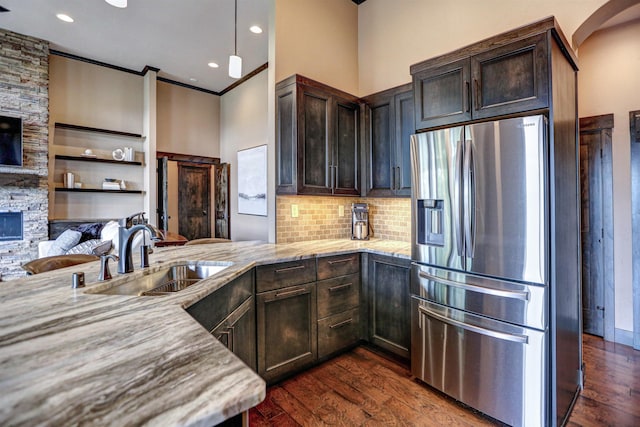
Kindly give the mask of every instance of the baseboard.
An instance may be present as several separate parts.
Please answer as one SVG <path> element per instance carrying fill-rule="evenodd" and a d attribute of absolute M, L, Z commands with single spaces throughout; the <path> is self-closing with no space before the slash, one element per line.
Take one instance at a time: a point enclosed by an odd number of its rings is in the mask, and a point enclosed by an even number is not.
<path fill-rule="evenodd" d="M 615 330 L 615 334 L 614 341 L 617 343 L 630 346 L 633 347 L 634 340 L 633 331 L 629 331 L 621 329 L 616 328 Z"/>

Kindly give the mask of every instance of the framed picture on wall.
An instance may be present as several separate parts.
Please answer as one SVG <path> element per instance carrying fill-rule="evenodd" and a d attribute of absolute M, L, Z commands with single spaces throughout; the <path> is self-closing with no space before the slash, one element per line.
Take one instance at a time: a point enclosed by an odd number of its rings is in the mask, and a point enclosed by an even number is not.
<path fill-rule="evenodd" d="M 263 216 L 267 216 L 267 145 L 262 145 L 255 147 L 238 151 L 237 156 L 238 164 L 237 168 L 238 196 L 238 213 L 243 214 Z"/>

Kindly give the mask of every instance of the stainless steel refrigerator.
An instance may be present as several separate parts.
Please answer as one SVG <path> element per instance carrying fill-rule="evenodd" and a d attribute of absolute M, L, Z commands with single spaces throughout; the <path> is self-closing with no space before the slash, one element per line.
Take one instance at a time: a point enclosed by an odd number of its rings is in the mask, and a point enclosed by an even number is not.
<path fill-rule="evenodd" d="M 413 180 L 412 209 L 412 267 L 411 280 L 412 342 L 411 361 L 413 374 L 427 383 L 462 402 L 508 424 L 539 426 L 553 424 L 549 408 L 556 379 L 549 368 L 552 355 L 550 337 L 550 207 L 549 156 L 547 120 L 541 114 L 430 131 L 412 136 L 411 147 Z"/>

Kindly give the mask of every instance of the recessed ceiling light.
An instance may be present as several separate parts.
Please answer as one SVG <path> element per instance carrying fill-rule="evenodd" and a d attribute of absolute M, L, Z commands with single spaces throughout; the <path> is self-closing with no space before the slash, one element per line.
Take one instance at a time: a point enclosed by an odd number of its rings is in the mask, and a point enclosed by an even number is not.
<path fill-rule="evenodd" d="M 256 25 L 250 27 L 250 31 L 256 34 L 261 34 L 263 32 L 262 28 Z"/>
<path fill-rule="evenodd" d="M 127 6 L 127 0 L 105 0 L 107 3 L 115 7 L 122 8 L 126 8 Z"/>
<path fill-rule="evenodd" d="M 197 79 L 195 78 L 189 78 L 189 80 L 193 82 L 197 82 Z"/>
<path fill-rule="evenodd" d="M 208 65 L 209 67 L 213 68 L 217 68 L 220 66 L 217 63 L 213 62 L 209 62 Z"/>
<path fill-rule="evenodd" d="M 71 23 L 72 22 L 75 20 L 68 15 L 61 13 L 60 13 L 56 15 L 57 18 L 65 22 Z"/>

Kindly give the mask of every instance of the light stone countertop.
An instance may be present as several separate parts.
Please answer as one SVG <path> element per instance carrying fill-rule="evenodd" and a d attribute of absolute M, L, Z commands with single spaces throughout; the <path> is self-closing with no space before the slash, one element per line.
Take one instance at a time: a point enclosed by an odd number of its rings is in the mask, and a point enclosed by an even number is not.
<path fill-rule="evenodd" d="M 112 281 L 95 284 L 100 265 L 96 262 L 62 269 L 0 284 L 0 425 L 106 425 L 170 425 L 211 426 L 255 406 L 265 398 L 265 382 L 196 322 L 184 309 L 203 298 L 256 265 L 358 251 L 410 259 L 410 243 L 384 240 L 356 241 L 335 239 L 283 244 L 269 244 L 261 242 L 243 242 L 159 248 L 150 256 L 150 268 L 138 268 L 139 260 L 134 256 L 135 272 L 125 275 L 114 273 Z M 147 297 L 91 294 L 96 288 L 131 280 L 181 262 L 200 260 L 230 261 L 234 264 L 221 272 L 173 295 Z M 83 289 L 71 290 L 71 273 L 84 270 L 87 286 Z"/>

